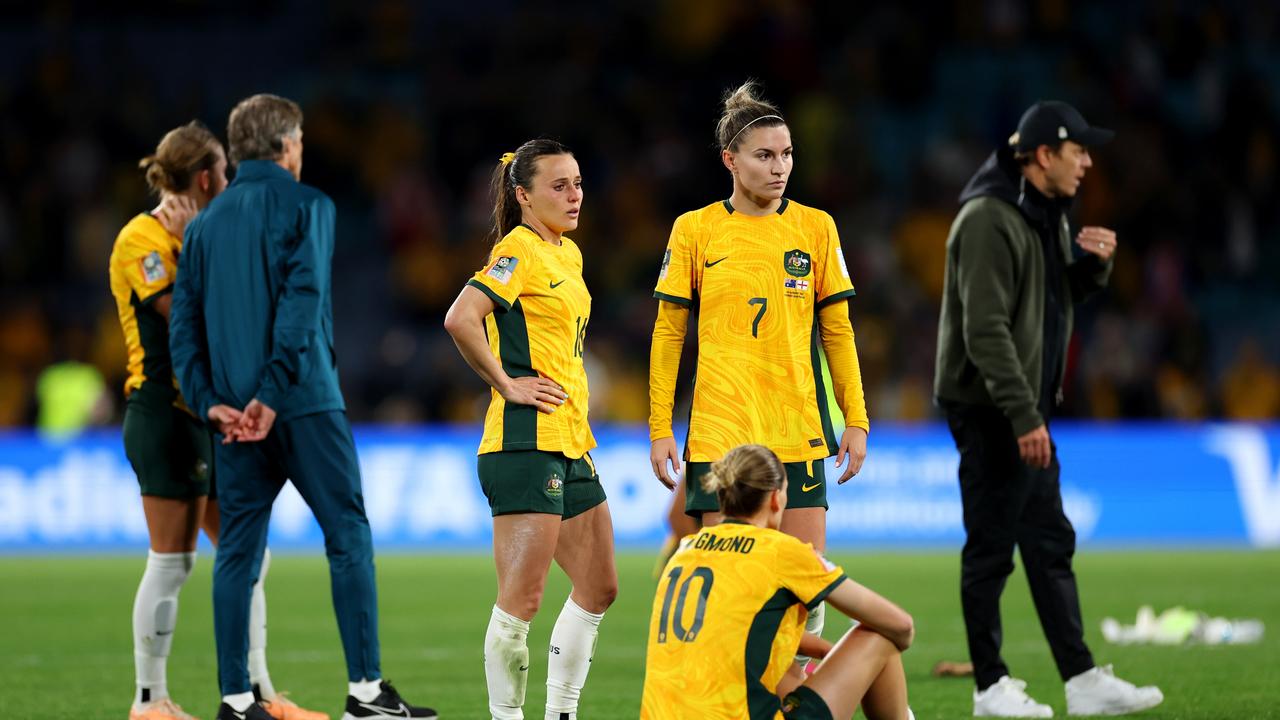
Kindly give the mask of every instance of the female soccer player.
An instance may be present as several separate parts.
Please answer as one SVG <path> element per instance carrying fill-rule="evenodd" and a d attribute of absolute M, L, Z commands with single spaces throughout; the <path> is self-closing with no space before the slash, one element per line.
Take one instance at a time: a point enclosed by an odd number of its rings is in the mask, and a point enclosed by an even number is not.
<path fill-rule="evenodd" d="M 139 162 L 151 190 L 162 198 L 157 209 L 134 217 L 118 234 L 110 259 L 109 277 L 128 351 L 128 375 L 124 390 L 127 400 L 123 431 L 126 454 L 138 478 L 151 547 L 132 611 L 137 692 L 130 713 L 130 720 L 185 720 L 190 717 L 168 696 L 166 666 L 177 618 L 178 594 L 195 564 L 197 532 L 201 526 L 216 545 L 219 527 L 214 484 L 212 437 L 205 425 L 191 414 L 175 385 L 169 353 L 168 317 L 182 235 L 188 221 L 227 186 L 225 153 L 216 136 L 195 120 L 164 135 L 154 154 Z M 253 588 L 249 662 L 253 682 L 266 710 L 275 718 L 291 720 L 327 720 L 327 715 L 304 710 L 274 691 L 266 665 L 266 614 L 263 586 L 270 557 L 264 557 L 260 576 Z M 208 420 L 234 440 L 240 413 L 227 405 L 211 407 Z"/>
<path fill-rule="evenodd" d="M 678 368 L 691 308 L 698 312 L 698 360 L 685 457 L 686 512 L 711 525 L 718 519 L 716 498 L 697 482 L 713 463 L 738 444 L 759 443 L 769 447 L 785 464 L 791 493 L 781 530 L 824 551 L 827 500 L 824 458 L 836 454 L 841 484 L 858 472 L 865 457 L 869 427 L 848 304 L 854 292 L 831 216 L 782 197 L 793 165 L 791 134 L 777 107 L 756 97 L 756 86 L 749 81 L 726 96 L 717 131 L 722 161 L 733 177 L 732 197 L 678 217 L 674 225 L 654 293 L 660 304 L 651 347 L 650 384 L 651 468 L 667 487 L 674 487 L 666 466 L 679 473 L 681 456 L 672 433 L 672 412 Z M 809 632 L 822 634 L 822 609 L 810 616 Z M 845 420 L 833 416 L 830 391 Z M 838 441 L 835 433 L 847 423 Z"/>
<path fill-rule="evenodd" d="M 485 665 L 491 715 L 496 720 L 522 718 L 528 667 L 527 632 L 541 603 L 546 577 L 554 558 L 574 585 L 552 631 L 549 655 L 546 719 L 574 720 L 603 614 L 618 593 L 611 520 L 604 492 L 588 451 L 596 444 L 587 420 L 588 388 L 582 357 L 591 299 L 582 277 L 582 252 L 564 233 L 576 229 L 583 196 L 578 162 L 560 142 L 536 138 L 503 156 L 493 178 L 496 244 L 486 265 L 468 282 L 447 313 L 445 325 L 467 363 L 493 388 L 479 451 L 478 476 L 492 511 L 498 594 L 485 637 Z"/>
<path fill-rule="evenodd" d="M 745 445 L 731 450 L 700 479 L 704 490 L 716 496 L 725 522 L 685 539 L 668 564 L 656 591 L 651 616 L 641 714 L 644 720 L 707 719 L 850 718 L 860 704 L 868 720 L 902 720 L 911 718 L 901 655 L 911 644 L 914 633 L 912 617 L 885 598 L 847 578 L 841 569 L 827 561 L 809 545 L 778 531 L 788 502 L 788 473 L 775 454 L 761 445 Z M 804 632 L 804 615 L 825 601 L 860 623 L 833 646 Z M 790 661 L 803 642 L 805 652 L 825 659 L 806 679 Z"/>

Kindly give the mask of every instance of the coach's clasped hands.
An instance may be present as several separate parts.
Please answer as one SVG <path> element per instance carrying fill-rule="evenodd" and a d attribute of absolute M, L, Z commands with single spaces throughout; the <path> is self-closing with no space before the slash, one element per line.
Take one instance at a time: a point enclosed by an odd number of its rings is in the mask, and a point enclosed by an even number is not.
<path fill-rule="evenodd" d="M 225 445 L 235 442 L 257 442 L 263 440 L 269 433 L 276 418 L 276 411 L 254 398 L 242 411 L 225 404 L 212 405 L 208 411 L 208 419 L 223 437 L 221 442 Z"/>

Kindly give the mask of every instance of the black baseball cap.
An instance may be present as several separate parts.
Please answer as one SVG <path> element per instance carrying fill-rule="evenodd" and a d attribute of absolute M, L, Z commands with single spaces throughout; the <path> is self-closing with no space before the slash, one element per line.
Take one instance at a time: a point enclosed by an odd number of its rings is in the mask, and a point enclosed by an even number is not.
<path fill-rule="evenodd" d="M 1009 145 L 1017 152 L 1029 152 L 1041 145 L 1056 146 L 1068 140 L 1087 147 L 1105 144 L 1114 138 L 1113 130 L 1090 126 L 1079 112 L 1069 104 L 1059 101 L 1041 101 L 1032 106 L 1022 115 L 1016 131 L 1009 139 Z"/>

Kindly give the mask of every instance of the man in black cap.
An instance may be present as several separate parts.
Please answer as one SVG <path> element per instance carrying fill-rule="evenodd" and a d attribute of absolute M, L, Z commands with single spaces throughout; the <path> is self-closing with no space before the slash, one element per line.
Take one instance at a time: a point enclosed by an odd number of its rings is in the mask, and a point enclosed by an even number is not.
<path fill-rule="evenodd" d="M 998 601 L 1013 567 L 1013 549 L 1018 546 L 1039 618 L 1065 686 L 1068 714 L 1121 714 L 1155 706 L 1164 698 L 1157 687 L 1137 687 L 1096 666 L 1084 639 L 1073 562 L 1076 538 L 1062 505 L 1057 454 L 1047 426 L 1052 408 L 1061 398 L 1066 352 L 1072 328 L 1072 305 L 1106 286 L 1117 241 L 1114 231 L 1086 226 L 1074 237 L 1078 252 L 1073 252 L 1067 211 L 1092 160 L 1088 148 L 1108 142 L 1114 133 L 1090 126 L 1069 104 L 1049 100 L 1028 108 L 1007 146 L 994 152 L 959 196 L 962 206 L 948 237 L 945 282 L 939 329 L 935 392 L 961 456 L 959 474 L 967 539 L 962 554 L 962 605 L 975 676 L 974 715 L 980 717 L 1052 717 L 1052 708 L 1029 698 L 1023 681 L 1012 678 L 1000 654 L 1002 635 Z"/>

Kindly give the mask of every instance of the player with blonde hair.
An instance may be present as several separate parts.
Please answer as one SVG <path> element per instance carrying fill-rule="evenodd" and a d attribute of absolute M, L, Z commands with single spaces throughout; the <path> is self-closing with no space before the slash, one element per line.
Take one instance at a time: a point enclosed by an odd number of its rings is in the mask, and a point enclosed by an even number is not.
<path fill-rule="evenodd" d="M 789 496 L 787 471 L 774 453 L 759 444 L 733 448 L 701 478 L 703 491 L 715 494 L 725 521 L 685 539 L 666 567 L 653 599 L 641 713 L 642 720 L 748 718 L 752 720 L 850 718 L 860 704 L 868 720 L 903 720 L 911 717 L 901 656 L 915 636 L 912 617 L 891 602 L 847 577 L 842 569 L 826 560 L 811 546 L 779 531 Z M 804 631 L 806 614 L 825 602 L 861 623 L 833 645 Z M 806 678 L 791 661 L 798 649 L 823 659 L 813 674 Z"/>

